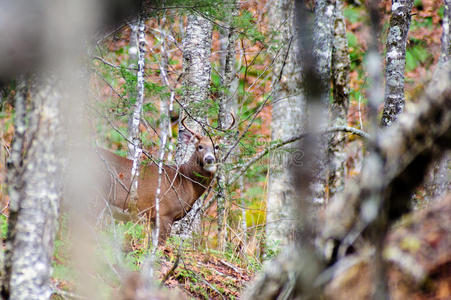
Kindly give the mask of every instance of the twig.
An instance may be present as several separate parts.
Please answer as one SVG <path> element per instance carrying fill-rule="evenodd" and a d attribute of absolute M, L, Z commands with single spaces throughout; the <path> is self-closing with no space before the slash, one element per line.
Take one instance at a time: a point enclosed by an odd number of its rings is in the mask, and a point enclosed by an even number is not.
<path fill-rule="evenodd" d="M 88 299 L 88 298 L 77 294 L 59 289 L 56 285 L 52 285 L 53 294 L 59 295 L 65 298 L 82 299 Z"/>
<path fill-rule="evenodd" d="M 98 60 L 107 65 L 113 68 L 117 69 L 121 69 L 122 67 L 114 64 L 110 62 L 107 61 L 101 57 L 97 56 L 92 57 L 93 60 Z M 125 68 L 129 70 L 133 70 L 136 71 L 139 69 L 136 67 L 123 67 Z"/>
<path fill-rule="evenodd" d="M 272 145 L 261 152 L 247 162 L 236 167 L 240 169 L 235 175 L 227 184 L 230 185 L 234 183 L 243 173 L 245 173 L 250 166 L 262 158 L 271 151 L 281 147 L 287 144 L 289 144 L 306 137 L 311 134 L 307 133 L 304 133 L 299 135 L 288 138 L 277 143 Z M 338 131 L 342 131 L 354 134 L 369 139 L 370 135 L 363 131 L 352 127 L 344 126 L 336 126 L 327 129 L 321 132 L 322 135 Z"/>
<path fill-rule="evenodd" d="M 172 275 L 177 267 L 178 267 L 180 261 L 181 255 L 181 246 L 183 245 L 183 241 L 181 244 L 180 242 L 179 248 L 177 252 L 176 260 L 175 260 L 173 265 L 169 271 L 165 274 L 160 284 L 160 286 L 163 286 L 165 282 L 166 282 L 170 275 Z"/>

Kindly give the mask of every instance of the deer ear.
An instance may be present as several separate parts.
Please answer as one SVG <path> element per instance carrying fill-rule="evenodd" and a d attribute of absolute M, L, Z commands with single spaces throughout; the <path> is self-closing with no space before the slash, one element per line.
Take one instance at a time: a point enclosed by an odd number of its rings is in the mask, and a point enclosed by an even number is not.
<path fill-rule="evenodd" d="M 198 141 L 197 137 L 193 136 L 189 131 L 185 130 L 180 130 L 179 133 L 180 138 L 181 136 L 181 141 L 183 141 L 185 143 L 189 143 L 190 141 L 194 142 L 198 142 Z"/>

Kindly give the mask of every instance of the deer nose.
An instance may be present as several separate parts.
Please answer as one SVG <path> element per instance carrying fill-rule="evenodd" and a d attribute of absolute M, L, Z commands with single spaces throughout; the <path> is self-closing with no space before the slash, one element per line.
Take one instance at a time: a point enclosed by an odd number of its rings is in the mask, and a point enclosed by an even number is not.
<path fill-rule="evenodd" d="M 206 164 L 213 164 L 215 160 L 213 156 L 209 155 L 211 156 L 206 156 L 204 159 Z"/>

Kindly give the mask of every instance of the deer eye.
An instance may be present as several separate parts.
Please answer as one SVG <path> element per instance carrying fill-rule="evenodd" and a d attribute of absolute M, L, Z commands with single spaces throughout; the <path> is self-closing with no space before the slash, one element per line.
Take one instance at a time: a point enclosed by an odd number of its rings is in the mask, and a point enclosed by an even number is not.
<path fill-rule="evenodd" d="M 219 145 L 217 145 L 213 148 L 215 148 L 215 150 L 219 150 L 220 146 L 219 148 Z"/>
<path fill-rule="evenodd" d="M 202 150 L 203 148 L 202 144 L 201 146 L 200 144 L 198 147 L 198 150 Z"/>

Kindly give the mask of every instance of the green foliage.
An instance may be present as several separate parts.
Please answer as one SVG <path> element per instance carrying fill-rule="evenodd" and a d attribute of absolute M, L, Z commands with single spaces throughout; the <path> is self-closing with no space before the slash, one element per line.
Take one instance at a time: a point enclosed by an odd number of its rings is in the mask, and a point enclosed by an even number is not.
<path fill-rule="evenodd" d="M 146 235 L 146 230 L 144 225 L 140 223 L 128 222 L 124 223 L 119 223 L 118 226 L 119 230 L 123 231 L 124 234 L 128 236 L 132 239 L 134 240 L 138 240 L 143 239 Z"/>
<path fill-rule="evenodd" d="M 351 62 L 351 71 L 353 71 L 361 67 L 362 61 L 363 56 L 364 54 L 356 36 L 352 33 L 351 32 L 347 32 L 346 34 L 348 43 L 350 60 Z"/>
<path fill-rule="evenodd" d="M 278 256 L 281 250 L 281 248 L 279 244 L 279 241 L 269 240 L 266 241 L 265 250 L 265 260 L 270 260 L 275 257 Z"/>
<path fill-rule="evenodd" d="M 433 17 L 427 17 L 419 19 L 414 17 L 413 17 L 411 21 L 410 31 L 414 31 L 419 29 L 422 28 L 426 28 L 430 30 L 433 29 L 434 25 L 432 18 Z"/>
<path fill-rule="evenodd" d="M 410 72 L 416 68 L 421 64 L 422 64 L 426 63 L 429 58 L 431 58 L 431 54 L 420 44 L 416 44 L 411 47 L 409 47 L 406 51 L 406 72 Z"/>
<path fill-rule="evenodd" d="M 151 253 L 151 245 L 147 245 L 148 241 L 150 241 L 147 230 L 145 224 L 129 222 L 123 223 L 116 224 L 119 236 L 124 237 L 124 243 L 123 247 L 126 249 L 130 249 L 124 254 L 125 265 L 130 269 L 133 270 L 138 270 L 145 260 Z M 157 257 L 161 257 L 161 253 L 157 250 Z"/>
<path fill-rule="evenodd" d="M 351 23 L 363 22 L 365 17 L 364 11 L 361 9 L 363 8 L 351 6 L 350 5 L 346 7 L 345 8 L 343 12 L 345 18 Z"/>
<path fill-rule="evenodd" d="M 250 11 L 241 11 L 241 14 L 233 20 L 233 27 L 234 27 L 240 30 L 240 36 L 245 37 L 254 43 L 257 42 L 263 42 L 265 38 L 263 34 L 259 30 L 256 25 L 256 21 L 254 17 Z"/>
<path fill-rule="evenodd" d="M 0 217 L 0 231 L 1 237 L 4 241 L 5 238 L 6 240 L 8 228 L 8 220 L 6 215 L 1 214 Z"/>
<path fill-rule="evenodd" d="M 62 215 L 59 220 L 59 228 L 54 242 L 53 263 L 52 261 L 53 272 L 52 277 L 62 280 L 71 281 L 75 279 L 75 275 L 72 266 L 70 266 L 68 255 L 70 254 L 70 250 L 72 246 L 71 240 L 68 231 L 67 221 L 68 215 Z"/>

